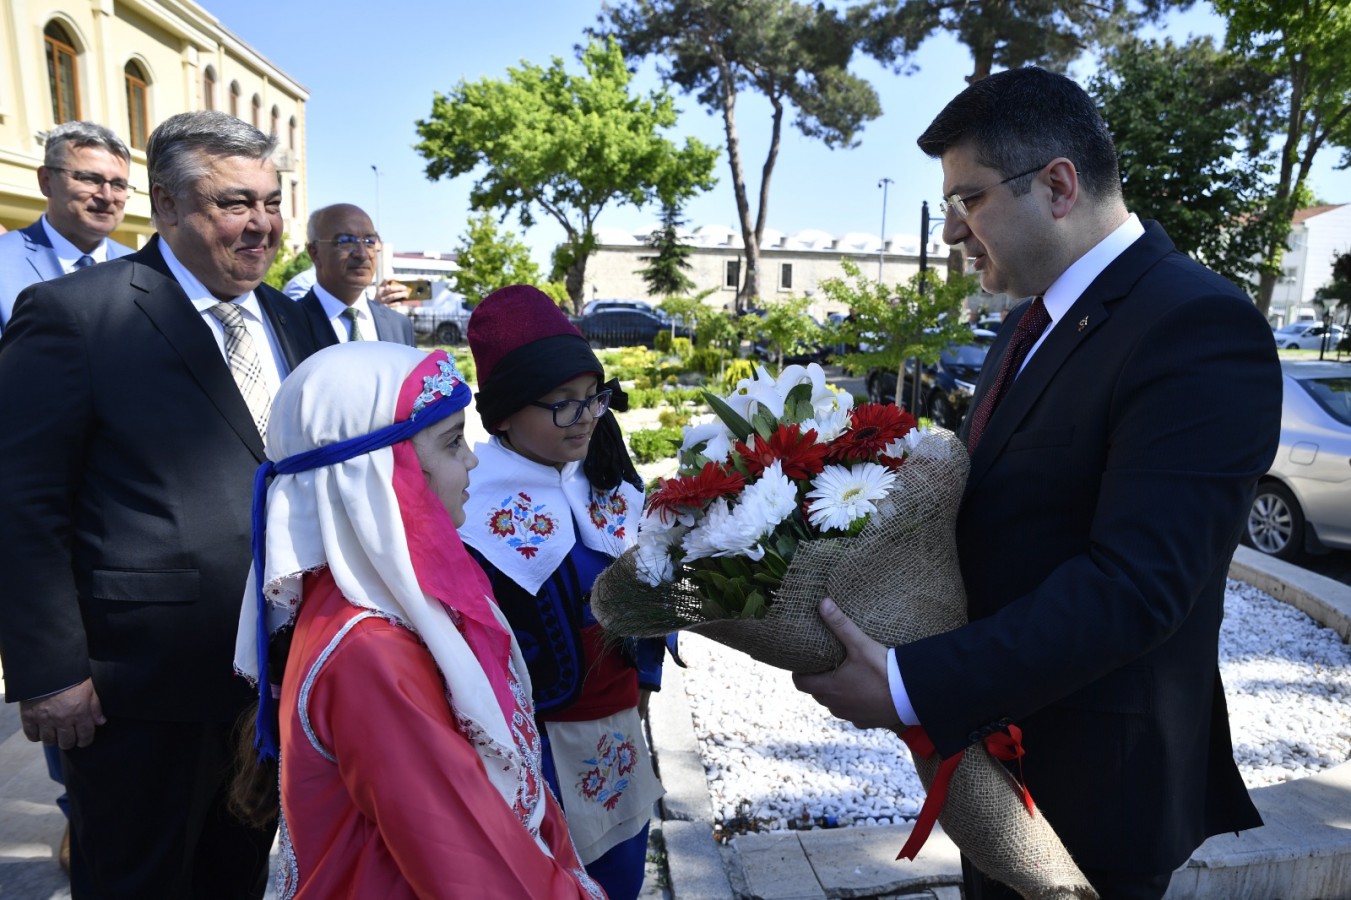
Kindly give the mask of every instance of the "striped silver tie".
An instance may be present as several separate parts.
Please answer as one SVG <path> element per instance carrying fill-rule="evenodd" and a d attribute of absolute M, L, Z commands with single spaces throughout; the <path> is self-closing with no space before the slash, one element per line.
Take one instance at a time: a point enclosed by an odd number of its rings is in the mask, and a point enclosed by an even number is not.
<path fill-rule="evenodd" d="M 260 435 L 265 439 L 271 403 L 271 399 L 264 381 L 262 363 L 239 308 L 233 302 L 221 302 L 210 308 L 210 313 L 221 322 L 225 333 L 225 350 L 230 371 L 252 415 Z"/>

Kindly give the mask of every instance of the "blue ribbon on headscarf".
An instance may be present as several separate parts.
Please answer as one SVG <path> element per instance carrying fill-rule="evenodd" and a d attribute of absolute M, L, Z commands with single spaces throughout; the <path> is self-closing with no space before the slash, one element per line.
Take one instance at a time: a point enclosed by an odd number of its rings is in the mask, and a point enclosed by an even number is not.
<path fill-rule="evenodd" d="M 467 406 L 471 397 L 470 388 L 458 381 L 451 392 L 413 412 L 409 418 L 369 433 L 302 452 L 276 462 L 269 460 L 259 466 L 254 479 L 252 502 L 252 550 L 257 618 L 255 638 L 258 664 L 259 707 L 256 715 L 254 745 L 260 761 L 277 758 L 279 742 L 273 726 L 271 686 L 268 669 L 269 638 L 263 576 L 265 557 L 266 511 L 268 482 L 275 475 L 293 474 L 340 463 L 409 439 L 423 429 L 446 418 Z"/>

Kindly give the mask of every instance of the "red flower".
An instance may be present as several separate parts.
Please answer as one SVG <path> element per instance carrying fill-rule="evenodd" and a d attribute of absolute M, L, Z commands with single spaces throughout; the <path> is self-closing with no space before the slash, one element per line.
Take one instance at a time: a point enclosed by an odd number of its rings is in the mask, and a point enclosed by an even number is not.
<path fill-rule="evenodd" d="M 876 459 L 885 447 L 917 426 L 914 417 L 895 406 L 868 403 L 855 408 L 851 413 L 851 427 L 842 435 L 830 444 L 828 458 L 831 462 L 868 461 Z"/>
<path fill-rule="evenodd" d="M 552 518 L 542 514 L 536 514 L 533 518 L 529 525 L 529 531 L 535 534 L 547 537 L 553 534 L 556 528 L 556 525 Z"/>
<path fill-rule="evenodd" d="M 515 533 L 512 514 L 510 510 L 499 510 L 490 514 L 489 523 L 490 530 L 495 534 L 499 536 L 507 536 Z"/>
<path fill-rule="evenodd" d="M 753 448 L 739 441 L 735 445 L 735 450 L 745 462 L 752 476 L 757 477 L 776 460 L 781 461 L 784 474 L 793 480 L 807 480 L 823 471 L 828 446 L 816 443 L 817 432 L 813 429 L 801 434 L 799 424 L 779 425 L 767 443 L 758 433 L 753 436 Z"/>
<path fill-rule="evenodd" d="M 538 552 L 538 548 L 534 546 L 524 545 L 522 546 L 516 547 L 516 550 L 522 554 L 527 559 L 533 558 Z"/>
<path fill-rule="evenodd" d="M 588 511 L 590 519 L 594 526 L 598 528 L 603 527 L 606 523 L 607 519 L 599 504 L 594 501 L 588 505 Z"/>
<path fill-rule="evenodd" d="M 700 510 L 717 498 L 737 495 L 745 488 L 745 480 L 741 474 L 717 463 L 707 462 L 698 474 L 664 480 L 648 502 L 649 510 L 663 515 L 667 512 L 677 515 L 682 512 Z"/>

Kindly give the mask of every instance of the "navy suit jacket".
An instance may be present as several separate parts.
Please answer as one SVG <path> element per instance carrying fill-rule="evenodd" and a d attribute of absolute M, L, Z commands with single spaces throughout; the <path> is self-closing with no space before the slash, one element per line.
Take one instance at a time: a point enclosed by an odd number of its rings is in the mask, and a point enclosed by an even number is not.
<path fill-rule="evenodd" d="M 1279 435 L 1282 391 L 1279 366 L 1269 327 L 1251 301 L 1231 284 L 1178 252 L 1158 223 L 1149 222 L 1145 234 L 1107 267 L 1049 333 L 994 412 L 975 452 L 957 523 L 957 543 L 971 623 L 897 649 L 897 660 L 914 709 L 941 754 L 948 756 L 1012 721 L 1023 729 L 1025 779 L 1040 808 L 1082 867 L 1125 874 L 1162 874 L 1174 870 L 1209 835 L 1261 825 L 1232 758 L 1227 711 L 1216 661 L 1227 571 L 1258 481 L 1273 461 Z M 996 339 L 975 391 L 972 409 L 989 388 L 1026 301 Z"/>
<path fill-rule="evenodd" d="M 405 316 L 374 300 L 368 304 L 376 329 L 377 340 L 402 343 L 412 347 L 416 344 L 411 321 Z M 297 302 L 303 310 L 318 347 L 322 348 L 340 343 L 316 293 L 311 289 Z"/>
<path fill-rule="evenodd" d="M 0 334 L 7 325 L 12 314 L 15 301 L 22 290 L 33 283 L 55 279 L 65 274 L 40 219 L 24 228 L 0 235 Z M 108 244 L 108 261 L 134 252 L 131 248 L 109 239 Z"/>
<path fill-rule="evenodd" d="M 0 643 L 8 701 L 40 697 L 92 677 L 106 714 L 155 721 L 232 721 L 252 698 L 248 684 L 232 672 L 235 637 L 250 559 L 252 481 L 264 454 L 262 440 L 209 326 L 169 271 L 155 238 L 140 252 L 28 288 L 20 297 L 9 329 L 0 340 L 0 385 L 23 387 L 0 390 L 0 548 Z M 290 369 L 316 349 L 294 302 L 263 284 L 255 292 Z"/>

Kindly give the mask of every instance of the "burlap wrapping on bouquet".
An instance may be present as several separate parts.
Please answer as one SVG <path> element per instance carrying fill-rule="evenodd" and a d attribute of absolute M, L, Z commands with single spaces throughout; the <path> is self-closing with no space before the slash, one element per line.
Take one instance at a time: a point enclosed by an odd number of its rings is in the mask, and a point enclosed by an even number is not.
<path fill-rule="evenodd" d="M 807 673 L 832 669 L 843 660 L 843 648 L 823 625 L 816 610 L 821 599 L 828 596 L 869 636 L 891 647 L 956 628 L 966 622 L 966 603 L 955 551 L 955 518 L 970 465 L 964 448 L 951 432 L 933 431 L 897 471 L 897 479 L 877 515 L 855 538 L 815 540 L 800 545 L 767 615 L 759 620 L 708 619 L 695 586 L 687 581 L 651 588 L 636 575 L 632 549 L 600 576 L 592 590 L 592 608 L 598 620 L 612 634 L 651 637 L 682 629 L 693 630 L 775 667 Z M 1006 770 L 981 744 L 968 749 L 953 776 L 939 821 L 947 834 L 981 871 L 1031 898 L 1089 898 L 1097 896 L 1041 812 L 1029 817 Z M 940 760 L 912 757 L 926 790 L 931 786 Z"/>

